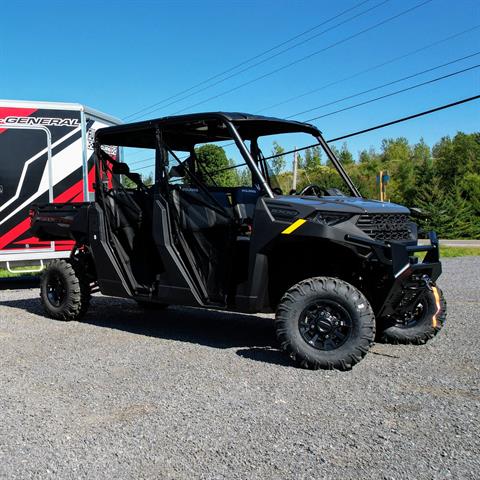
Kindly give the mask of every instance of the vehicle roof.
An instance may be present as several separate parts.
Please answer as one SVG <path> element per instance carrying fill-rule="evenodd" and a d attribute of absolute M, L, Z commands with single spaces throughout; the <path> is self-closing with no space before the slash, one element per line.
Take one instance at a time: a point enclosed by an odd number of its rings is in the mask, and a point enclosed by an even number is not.
<path fill-rule="evenodd" d="M 101 120 L 105 120 L 113 124 L 122 124 L 121 120 L 115 117 L 81 104 L 77 103 L 56 102 L 38 101 L 16 100 L 0 99 L 0 107 L 32 108 L 39 109 L 63 110 L 82 111 Z"/>
<path fill-rule="evenodd" d="M 171 116 L 138 122 L 99 129 L 96 134 L 99 141 L 104 144 L 149 148 L 155 148 L 155 131 L 157 127 L 161 130 L 164 139 L 168 146 L 174 150 L 183 150 L 188 151 L 195 144 L 227 140 L 231 140 L 231 136 L 223 123 L 227 121 L 233 123 L 241 136 L 245 140 L 267 135 L 301 132 L 317 135 L 321 132 L 313 125 L 295 121 L 236 112 L 206 112 L 185 115 Z"/>

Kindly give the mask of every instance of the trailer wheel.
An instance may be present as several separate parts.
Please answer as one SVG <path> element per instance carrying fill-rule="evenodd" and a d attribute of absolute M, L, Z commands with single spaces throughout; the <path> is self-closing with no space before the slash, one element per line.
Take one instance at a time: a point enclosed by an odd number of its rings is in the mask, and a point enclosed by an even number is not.
<path fill-rule="evenodd" d="M 375 338 L 375 319 L 373 311 L 365 296 L 356 288 L 342 280 L 328 277 L 316 277 L 299 282 L 288 290 L 278 305 L 275 322 L 277 337 L 283 350 L 300 366 L 311 369 L 328 369 L 349 370 L 366 355 Z"/>
<path fill-rule="evenodd" d="M 442 328 L 446 321 L 447 305 L 442 290 L 436 287 L 438 297 L 437 299 L 433 290 L 429 290 L 420 302 L 419 302 L 411 316 L 398 320 L 396 324 L 384 329 L 380 333 L 380 341 L 384 343 L 397 344 L 410 344 L 419 345 L 424 344 L 435 336 Z"/>
<path fill-rule="evenodd" d="M 62 320 L 66 321 L 78 319 L 84 315 L 88 308 L 90 300 L 90 285 L 80 265 L 73 267 L 72 264 L 64 260 L 53 260 L 46 268 L 40 280 L 40 296 L 41 302 L 48 316 L 58 320 Z"/>

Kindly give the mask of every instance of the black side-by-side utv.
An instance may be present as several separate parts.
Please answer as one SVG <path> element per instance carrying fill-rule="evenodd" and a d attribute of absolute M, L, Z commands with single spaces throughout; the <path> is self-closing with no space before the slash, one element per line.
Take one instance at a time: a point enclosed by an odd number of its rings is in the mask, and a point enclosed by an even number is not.
<path fill-rule="evenodd" d="M 133 299 L 146 308 L 164 308 L 171 304 L 250 312 L 276 312 L 275 326 L 281 348 L 302 367 L 349 369 L 366 355 L 375 338 L 394 343 L 424 344 L 441 329 L 446 317 L 446 307 L 442 293 L 435 283 L 441 272 L 437 238 L 431 231 L 429 245 L 417 245 L 417 226 L 411 221 L 409 209 L 395 204 L 364 199 L 316 127 L 304 123 L 237 113 L 207 113 L 170 117 L 101 129 L 96 134 L 96 199 L 94 203 L 37 205 L 32 208 L 32 234 L 43 240 L 73 239 L 76 244 L 69 260 L 55 260 L 47 267 L 41 281 L 41 300 L 48 314 L 55 319 L 74 320 L 86 312 L 92 290 L 107 295 Z M 279 136 L 286 133 L 307 134 L 319 145 L 342 181 L 347 193 L 327 185 L 308 185 L 299 193 L 282 194 L 260 147 L 262 138 Z M 199 153 L 198 145 L 230 141 L 237 148 L 249 172 L 247 185 L 222 186 L 221 177 Z M 122 147 L 151 149 L 155 156 L 154 184 L 148 187 L 121 160 Z M 419 251 L 427 252 L 422 262 L 413 254 Z M 133 188 L 123 187 L 126 177 Z"/>

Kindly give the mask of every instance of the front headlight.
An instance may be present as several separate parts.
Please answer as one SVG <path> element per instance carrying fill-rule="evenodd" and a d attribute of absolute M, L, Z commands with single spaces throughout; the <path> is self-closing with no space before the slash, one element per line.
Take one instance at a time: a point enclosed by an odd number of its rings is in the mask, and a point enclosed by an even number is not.
<path fill-rule="evenodd" d="M 318 211 L 307 217 L 309 220 L 319 224 L 324 225 L 332 226 L 347 220 L 351 218 L 352 214 L 346 213 L 336 212 Z"/>

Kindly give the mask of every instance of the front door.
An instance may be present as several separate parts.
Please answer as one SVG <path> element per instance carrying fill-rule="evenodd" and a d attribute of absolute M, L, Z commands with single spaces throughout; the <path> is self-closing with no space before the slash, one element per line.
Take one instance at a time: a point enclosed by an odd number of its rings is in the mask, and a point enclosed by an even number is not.
<path fill-rule="evenodd" d="M 179 251 L 190 270 L 191 275 L 196 281 L 197 286 L 202 293 L 207 302 L 224 305 L 229 291 L 229 282 L 234 241 L 234 230 L 233 215 L 227 199 L 227 194 L 222 192 L 213 192 L 209 194 L 197 187 L 182 185 L 177 185 L 171 190 L 172 211 L 172 229 L 175 234 L 174 240 Z"/>

